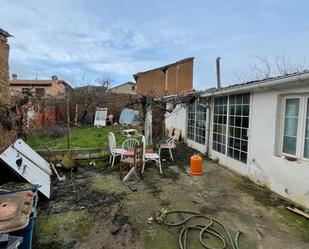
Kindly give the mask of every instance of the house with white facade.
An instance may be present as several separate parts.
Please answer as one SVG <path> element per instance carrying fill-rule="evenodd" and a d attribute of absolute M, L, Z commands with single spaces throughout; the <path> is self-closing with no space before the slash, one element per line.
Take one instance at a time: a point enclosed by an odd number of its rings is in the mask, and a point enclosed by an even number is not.
<path fill-rule="evenodd" d="M 238 173 L 247 176 L 258 184 L 265 186 L 284 197 L 309 209 L 309 70 L 300 73 L 296 73 L 258 81 L 255 81 L 218 88 L 214 88 L 201 92 L 188 94 L 184 97 L 191 99 L 187 104 L 178 104 L 173 107 L 173 113 L 166 113 L 165 128 L 176 127 L 181 129 L 184 141 L 190 146 Z M 166 97 L 170 109 L 176 96 Z"/>

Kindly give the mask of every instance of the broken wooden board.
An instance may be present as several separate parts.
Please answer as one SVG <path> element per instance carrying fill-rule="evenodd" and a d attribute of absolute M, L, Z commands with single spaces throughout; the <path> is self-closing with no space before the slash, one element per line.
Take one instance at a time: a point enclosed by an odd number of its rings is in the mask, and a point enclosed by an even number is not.
<path fill-rule="evenodd" d="M 172 126 L 169 130 L 168 128 L 168 136 L 169 138 L 173 136 L 175 127 Z"/>
<path fill-rule="evenodd" d="M 175 128 L 174 132 L 174 136 L 177 141 L 179 141 L 181 136 L 181 129 Z"/>
<path fill-rule="evenodd" d="M 38 185 L 42 186 L 38 190 L 44 195 L 48 198 L 50 198 L 51 178 L 52 172 L 49 163 L 37 153 L 28 145 L 21 139 L 17 139 L 16 141 L 1 154 L 0 153 L 0 158 L 12 169 L 19 175 L 27 181 L 32 184 Z"/>
<path fill-rule="evenodd" d="M 293 212 L 303 216 L 307 218 L 308 220 L 309 218 L 309 214 L 297 208 L 287 207 L 287 209 Z"/>

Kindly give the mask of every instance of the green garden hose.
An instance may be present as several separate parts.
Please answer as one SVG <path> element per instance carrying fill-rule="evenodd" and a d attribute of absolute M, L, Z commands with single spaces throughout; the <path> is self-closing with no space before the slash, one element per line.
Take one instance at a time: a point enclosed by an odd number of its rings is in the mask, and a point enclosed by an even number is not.
<path fill-rule="evenodd" d="M 216 219 L 207 215 L 191 211 L 173 210 L 174 211 L 165 212 L 162 221 L 164 225 L 171 227 L 183 226 L 183 227 L 179 234 L 179 249 L 187 249 L 187 235 L 190 230 L 199 230 L 199 239 L 200 243 L 204 248 L 209 249 L 225 249 L 229 244 L 232 249 L 240 249 L 238 244 L 238 240 L 241 232 L 239 230 L 233 240 L 233 238 L 230 232 L 223 223 Z M 170 214 L 184 214 L 189 214 L 191 215 L 177 223 L 167 222 L 166 219 Z M 205 238 L 205 234 L 209 234 L 221 241 L 222 245 L 220 248 L 211 247 L 207 242 Z M 186 224 L 194 218 L 202 218 L 209 221 L 207 225 Z M 219 225 L 224 231 L 224 233 L 220 232 L 214 226 L 215 224 Z"/>

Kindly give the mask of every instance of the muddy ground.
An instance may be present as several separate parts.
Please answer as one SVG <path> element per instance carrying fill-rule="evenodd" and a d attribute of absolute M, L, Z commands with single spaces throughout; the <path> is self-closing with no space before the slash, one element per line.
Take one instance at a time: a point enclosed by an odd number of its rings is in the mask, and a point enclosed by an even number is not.
<path fill-rule="evenodd" d="M 33 248 L 50 248 L 133 249 L 167 249 L 178 248 L 178 236 L 180 228 L 168 227 L 159 224 L 154 221 L 149 224 L 148 219 L 154 216 L 154 212 L 163 209 L 171 210 L 175 209 L 196 211 L 212 216 L 222 221 L 235 234 L 238 230 L 242 232 L 239 242 L 241 249 L 279 249 L 283 248 L 296 249 L 309 249 L 309 221 L 285 209 L 288 203 L 266 189 L 258 187 L 245 178 L 241 177 L 209 160 L 204 160 L 204 175 L 197 177 L 192 177 L 188 175 L 185 168 L 189 163 L 189 157 L 195 152 L 184 146 L 178 146 L 175 152 L 176 163 L 163 162 L 163 175 L 159 175 L 158 169 L 153 165 L 149 164 L 141 180 L 134 186 L 138 189 L 135 193 L 123 184 L 120 178 L 125 172 L 119 173 L 117 165 L 112 169 L 106 166 L 106 161 L 96 161 L 96 166 L 86 167 L 90 162 L 82 162 L 76 172 L 66 172 L 66 181 L 55 183 L 53 191 L 53 198 L 49 201 L 41 199 L 36 221 Z M 197 238 L 198 232 L 189 233 L 189 248 L 197 249 L 202 248 Z"/>

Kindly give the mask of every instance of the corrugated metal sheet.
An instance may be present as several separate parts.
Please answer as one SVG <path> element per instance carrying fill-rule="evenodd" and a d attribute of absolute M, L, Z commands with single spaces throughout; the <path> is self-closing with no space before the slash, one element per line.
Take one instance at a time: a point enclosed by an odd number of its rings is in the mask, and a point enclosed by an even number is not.
<path fill-rule="evenodd" d="M 138 125 L 140 124 L 139 117 L 140 112 L 132 109 L 124 108 L 121 113 L 120 115 L 119 122 L 121 124 Z"/>

